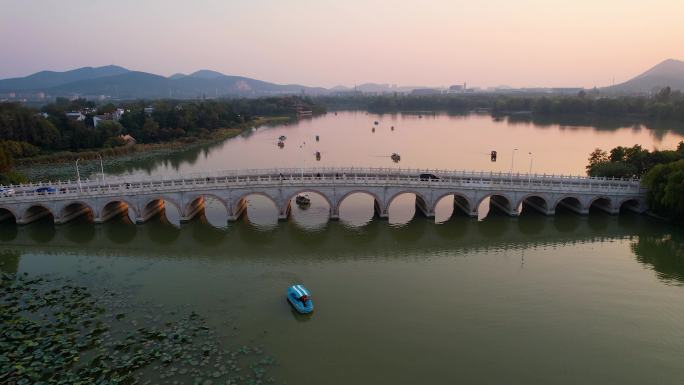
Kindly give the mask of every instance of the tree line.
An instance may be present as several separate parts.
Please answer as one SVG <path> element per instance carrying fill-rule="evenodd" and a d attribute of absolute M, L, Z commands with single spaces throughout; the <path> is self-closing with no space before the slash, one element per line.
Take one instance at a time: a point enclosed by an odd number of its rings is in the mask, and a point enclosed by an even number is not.
<path fill-rule="evenodd" d="M 627 147 L 618 146 L 608 152 L 597 148 L 589 155 L 589 163 L 586 168 L 588 175 L 600 177 L 641 178 L 642 184 L 647 190 L 647 200 L 650 208 L 653 212 L 681 223 L 684 222 L 684 142 L 680 142 L 676 150 L 658 150 L 650 151 L 638 145 Z"/>
<path fill-rule="evenodd" d="M 130 135 L 139 143 L 156 143 L 174 140 L 192 140 L 209 136 L 217 130 L 233 127 L 253 120 L 259 116 L 293 116 L 299 106 L 318 112 L 324 111 L 324 107 L 314 104 L 310 98 L 290 96 L 252 99 L 235 99 L 192 101 L 164 100 L 150 101 L 135 101 L 112 104 L 97 105 L 93 102 L 82 99 L 71 100 L 60 98 L 38 110 L 16 103 L 0 103 L 0 172 L 6 181 L 15 159 L 28 157 L 60 151 L 78 151 L 116 147 L 126 145 L 121 135 Z M 102 121 L 95 127 L 93 118 L 97 115 L 113 113 L 118 108 L 125 110 L 119 121 L 109 120 Z M 66 114 L 72 111 L 85 111 L 85 120 L 70 119 Z"/>
<path fill-rule="evenodd" d="M 364 109 L 374 112 L 393 112 L 419 110 L 466 112 L 479 109 L 491 110 L 494 115 L 518 114 L 522 112 L 539 117 L 584 116 L 589 115 L 604 118 L 622 118 L 629 117 L 644 119 L 684 122 L 684 94 L 666 87 L 651 96 L 637 96 L 605 97 L 596 90 L 581 91 L 575 95 L 556 95 L 536 94 L 532 95 L 500 94 L 442 94 L 421 96 L 396 94 L 371 96 L 363 95 L 329 97 L 320 97 L 315 100 L 333 109 Z"/>

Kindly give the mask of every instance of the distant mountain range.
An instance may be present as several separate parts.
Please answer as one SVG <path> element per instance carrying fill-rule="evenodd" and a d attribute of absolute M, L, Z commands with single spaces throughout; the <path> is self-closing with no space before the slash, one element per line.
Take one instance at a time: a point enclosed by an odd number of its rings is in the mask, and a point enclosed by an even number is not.
<path fill-rule="evenodd" d="M 62 96 L 109 97 L 117 99 L 158 98 L 168 98 L 189 99 L 207 97 L 250 97 L 287 94 L 328 95 L 344 94 L 356 92 L 369 93 L 406 93 L 425 87 L 410 87 L 385 84 L 367 83 L 353 87 L 337 86 L 330 89 L 292 84 L 277 84 L 240 76 L 232 76 L 209 70 L 202 70 L 189 74 L 178 73 L 167 77 L 144 72 L 134 71 L 118 66 L 111 65 L 100 67 L 85 67 L 64 72 L 42 71 L 25 77 L 0 80 L 0 94 L 38 95 L 43 94 L 47 97 Z M 668 59 L 629 81 L 609 87 L 601 88 L 604 93 L 629 94 L 644 94 L 669 86 L 674 90 L 684 90 L 684 61 Z"/>
<path fill-rule="evenodd" d="M 684 61 L 672 59 L 668 59 L 632 79 L 620 84 L 609 87 L 605 87 L 603 90 L 611 93 L 630 94 L 637 94 L 648 93 L 659 90 L 668 86 L 675 90 L 680 90 L 684 91 Z"/>
<path fill-rule="evenodd" d="M 230 76 L 210 70 L 201 70 L 188 75 L 176 74 L 166 77 L 144 72 L 133 71 L 117 66 L 86 67 L 64 72 L 42 71 L 26 77 L 0 80 L 0 93 L 36 93 L 40 92 L 53 96 L 97 96 L 102 95 L 122 99 L 145 98 L 189 98 L 226 96 L 239 97 L 262 96 L 284 94 L 298 94 L 303 92 L 309 95 L 328 94 L 329 90 L 319 87 L 310 87 L 294 84 L 282 85 L 239 76 Z"/>

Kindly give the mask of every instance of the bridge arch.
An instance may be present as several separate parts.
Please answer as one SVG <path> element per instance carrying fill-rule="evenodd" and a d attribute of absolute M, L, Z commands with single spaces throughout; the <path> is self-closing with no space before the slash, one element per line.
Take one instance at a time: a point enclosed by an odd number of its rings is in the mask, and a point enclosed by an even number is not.
<path fill-rule="evenodd" d="M 518 200 L 515 207 L 521 215 L 522 214 L 526 205 L 531 207 L 533 209 L 544 214 L 548 214 L 550 212 L 551 206 L 547 197 L 546 198 L 543 194 L 531 193 L 527 194 Z"/>
<path fill-rule="evenodd" d="M 65 223 L 83 215 L 89 214 L 94 218 L 97 212 L 92 206 L 87 203 L 83 201 L 77 200 L 69 201 L 62 205 L 58 212 L 59 216 L 58 218 L 54 218 L 60 223 Z"/>
<path fill-rule="evenodd" d="M 202 192 L 191 195 L 186 201 L 185 205 L 181 214 L 186 220 L 188 220 L 195 216 L 198 212 L 205 208 L 206 199 L 210 198 L 219 202 L 224 208 L 226 217 L 232 215 L 232 211 L 227 201 L 222 197 L 216 194 L 210 193 L 206 193 Z"/>
<path fill-rule="evenodd" d="M 311 192 L 323 197 L 329 206 L 331 211 L 335 206 L 328 196 L 324 193 L 317 189 L 313 188 L 303 188 L 296 191 L 288 195 L 283 203 L 284 207 L 280 208 L 284 211 L 294 198 L 299 194 Z"/>
<path fill-rule="evenodd" d="M 100 209 L 98 221 L 104 222 L 114 217 L 118 214 L 125 211 L 126 215 L 130 219 L 134 221 L 141 216 L 140 210 L 137 206 L 126 199 L 118 198 L 111 198 L 113 199 L 106 200 Z M 130 215 L 128 214 L 129 210 L 133 210 L 134 218 L 130 218 Z"/>
<path fill-rule="evenodd" d="M 620 212 L 627 210 L 639 213 L 645 211 L 641 208 L 643 207 L 643 203 L 640 199 L 636 198 L 624 198 L 618 202 L 617 207 Z"/>
<path fill-rule="evenodd" d="M 354 195 L 364 195 L 373 199 L 373 215 L 365 221 L 350 221 L 350 223 L 355 226 L 365 225 L 371 220 L 373 216 L 377 216 L 381 218 L 387 218 L 387 212 L 383 201 L 380 196 L 372 191 L 364 189 L 353 189 L 344 193 L 338 200 L 335 208 L 332 214 L 335 215 L 340 216 L 340 211 L 343 204 L 349 198 Z"/>
<path fill-rule="evenodd" d="M 12 221 L 16 223 L 20 217 L 18 216 L 17 212 L 9 207 L 4 206 L 0 206 L 0 222 L 8 221 Z"/>
<path fill-rule="evenodd" d="M 589 211 L 593 209 L 598 209 L 607 212 L 611 214 L 616 213 L 616 211 L 613 205 L 613 199 L 607 196 L 602 195 L 591 198 L 588 202 L 586 206 L 586 210 Z M 619 210 L 619 205 L 618 208 Z"/>
<path fill-rule="evenodd" d="M 139 222 L 143 222 L 148 220 L 153 217 L 157 214 L 165 211 L 167 203 L 171 203 L 171 205 L 175 207 L 180 218 L 183 214 L 183 212 L 180 205 L 175 200 L 164 195 L 156 196 L 157 197 L 148 198 L 144 204 L 140 206 L 140 211 L 139 218 L 136 220 Z"/>
<path fill-rule="evenodd" d="M 509 197 L 506 193 L 498 191 L 499 192 L 492 192 L 487 194 L 478 200 L 476 208 L 479 217 L 483 218 L 487 216 L 491 210 L 491 207 L 494 206 L 501 210 L 508 215 L 514 215 L 517 213 L 516 209 L 513 205 L 514 200 Z M 481 213 L 480 209 L 482 205 L 489 198 L 489 207 L 486 213 Z"/>
<path fill-rule="evenodd" d="M 238 196 L 233 202 L 233 207 L 231 212 L 234 218 L 237 219 L 247 212 L 247 209 L 249 200 L 249 196 L 259 196 L 264 197 L 271 202 L 276 212 L 277 220 L 281 220 L 287 218 L 287 212 L 281 212 L 281 206 L 274 197 L 267 193 L 263 191 L 246 191 Z"/>
<path fill-rule="evenodd" d="M 27 207 L 22 214 L 20 221 L 20 223 L 27 224 L 35 221 L 47 216 L 51 216 L 54 221 L 55 216 L 51 208 L 41 203 L 35 203 Z"/>
<path fill-rule="evenodd" d="M 455 213 L 457 209 L 467 215 L 471 215 L 471 213 L 475 210 L 472 199 L 466 195 L 462 193 L 453 191 L 441 194 L 435 199 L 432 208 L 432 212 L 435 213 L 438 205 L 442 199 L 449 197 L 453 197 L 453 213 L 448 217 L 452 217 Z M 446 218 L 447 221 L 450 218 Z"/>
<path fill-rule="evenodd" d="M 413 203 L 414 213 L 407 218 L 402 218 L 405 220 L 401 220 L 397 223 L 408 223 L 417 215 L 421 215 L 425 217 L 434 218 L 434 211 L 431 211 L 433 207 L 432 203 L 427 200 L 423 194 L 413 189 L 407 189 L 396 192 L 388 199 L 385 210 L 388 215 L 388 217 L 393 223 L 394 219 L 389 218 L 390 210 L 393 202 L 398 198 L 403 195 L 411 194 L 415 196 Z"/>
<path fill-rule="evenodd" d="M 570 210 L 580 214 L 585 214 L 586 210 L 582 203 L 580 197 L 573 195 L 566 195 L 562 196 L 555 201 L 553 205 L 553 210 L 556 211 L 560 207 L 564 207 Z"/>
<path fill-rule="evenodd" d="M 356 194 L 364 194 L 373 197 L 376 202 L 382 207 L 384 207 L 383 201 L 377 194 L 372 192 L 372 191 L 360 189 L 356 189 L 347 192 L 341 196 L 338 200 L 336 209 L 338 212 L 341 205 L 344 201 L 346 199 L 350 196 Z"/>

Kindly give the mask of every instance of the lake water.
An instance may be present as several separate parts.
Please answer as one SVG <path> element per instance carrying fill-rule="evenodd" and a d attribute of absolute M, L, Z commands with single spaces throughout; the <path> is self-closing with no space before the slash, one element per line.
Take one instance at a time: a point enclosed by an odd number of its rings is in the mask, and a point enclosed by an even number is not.
<path fill-rule="evenodd" d="M 555 217 L 546 217 L 525 210 L 518 219 L 493 211 L 477 219 L 451 215 L 451 202 L 439 203 L 436 220 L 413 218 L 413 197 L 407 194 L 391 205 L 389 222 L 372 219 L 372 201 L 362 194 L 343 203 L 340 222 L 328 222 L 325 201 L 313 195 L 310 209 L 295 209 L 289 222 L 277 223 L 276 212 L 269 202 L 252 196 L 246 218 L 227 225 L 220 204 L 208 200 L 204 215 L 181 227 L 173 210 L 143 225 L 134 225 L 124 217 L 96 227 L 85 218 L 58 227 L 45 220 L 21 228 L 11 223 L 0 224 L 0 270 L 70 278 L 92 289 L 106 287 L 129 293 L 136 305 L 151 304 L 173 311 L 194 311 L 206 318 L 218 341 L 225 346 L 259 346 L 278 363 L 268 371 L 278 384 L 680 384 L 684 379 L 684 234 L 681 229 L 638 215 L 611 216 L 592 211 L 587 218 L 559 209 Z M 255 167 L 358 166 L 445 168 L 509 171 L 513 147 L 517 149 L 514 170 L 526 172 L 532 151 L 534 172 L 581 174 L 590 150 L 639 143 L 646 147 L 672 148 L 683 137 L 675 133 L 632 128 L 602 130 L 589 127 L 538 126 L 494 121 L 483 115 L 460 116 L 368 115 L 363 112 L 344 112 L 277 127 L 262 127 L 247 135 L 201 150 L 182 153 L 161 161 L 140 163 L 124 172 L 162 174 Z M 297 316 L 285 301 L 285 287 L 302 282 L 312 291 L 317 310 L 310 316 Z M 402 155 L 399 166 L 387 158 L 393 151 Z M 489 161 L 491 149 L 500 152 L 496 164 Z M 279 135 L 287 136 L 283 150 L 276 146 Z M 194 379 L 178 376 L 166 380 L 190 381 Z M 321 151 L 321 161 L 315 161 L 314 152 Z"/>

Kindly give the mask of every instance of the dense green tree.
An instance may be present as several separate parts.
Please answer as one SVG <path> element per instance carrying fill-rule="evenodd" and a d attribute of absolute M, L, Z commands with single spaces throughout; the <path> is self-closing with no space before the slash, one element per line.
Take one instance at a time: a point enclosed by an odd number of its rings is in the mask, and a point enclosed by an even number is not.
<path fill-rule="evenodd" d="M 0 173 L 5 173 L 10 171 L 11 170 L 13 161 L 11 157 L 4 148 L 0 147 Z"/>
<path fill-rule="evenodd" d="M 684 220 L 684 160 L 680 160 L 672 163 L 657 165 L 647 172 L 642 181 L 643 185 L 647 188 L 647 197 L 650 208 L 659 214 L 679 220 Z"/>

